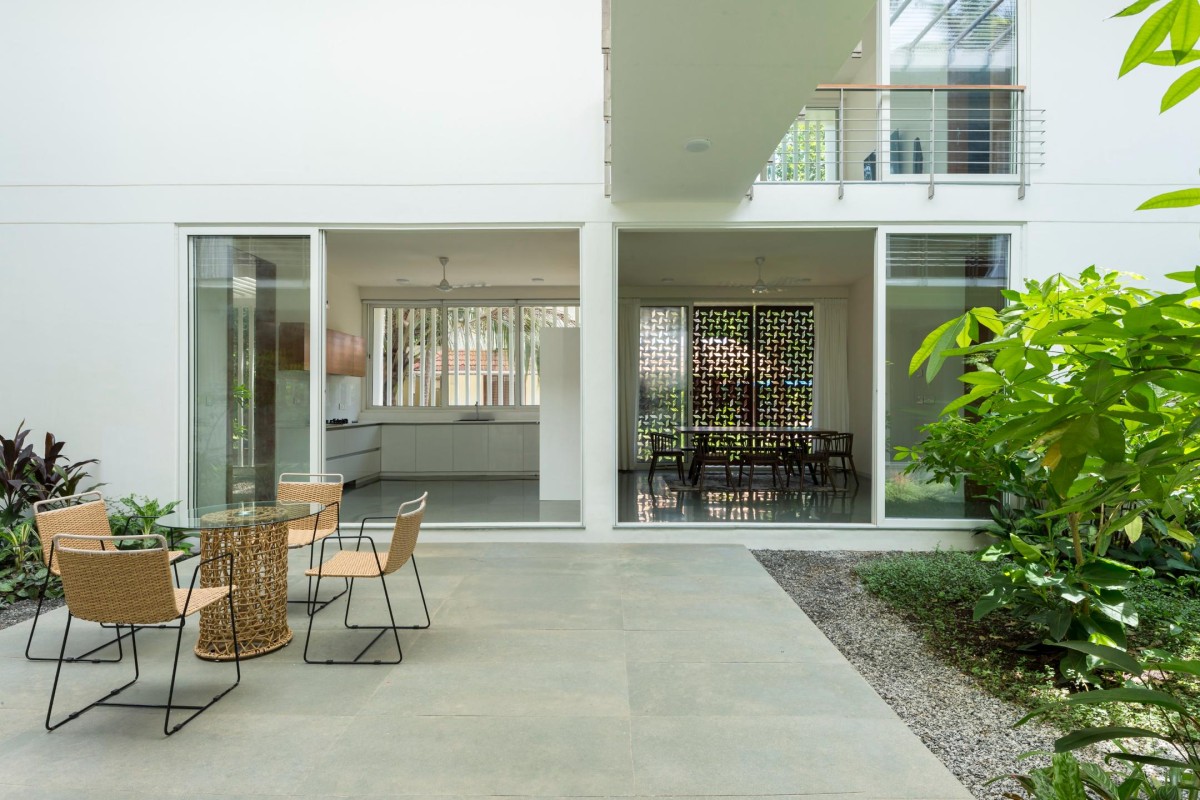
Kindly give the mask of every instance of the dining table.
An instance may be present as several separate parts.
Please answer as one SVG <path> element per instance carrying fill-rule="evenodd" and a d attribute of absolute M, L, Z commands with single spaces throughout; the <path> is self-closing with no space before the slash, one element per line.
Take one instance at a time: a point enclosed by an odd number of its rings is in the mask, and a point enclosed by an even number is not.
<path fill-rule="evenodd" d="M 723 437 L 749 439 L 751 448 L 780 449 L 797 437 L 811 437 L 835 434 L 835 430 L 805 426 L 770 426 L 744 425 L 730 426 L 689 425 L 676 427 L 676 431 L 690 440 L 693 454 L 687 473 L 689 485 L 696 486 L 699 482 L 701 473 L 704 468 L 706 455 L 714 451 L 714 440 L 718 441 Z M 801 487 L 804 478 L 801 474 Z"/>
<path fill-rule="evenodd" d="M 233 602 L 237 632 L 237 655 L 246 658 L 264 655 L 286 646 L 294 637 L 287 620 L 287 546 L 289 522 L 320 514 L 326 507 L 320 503 L 273 501 L 251 501 L 231 504 L 176 508 L 172 513 L 157 519 L 156 524 L 167 529 L 199 533 L 201 560 L 225 553 L 233 553 Z M 234 636 L 223 604 L 213 604 L 201 610 L 198 642 L 193 650 L 198 658 L 216 661 L 232 660 L 235 656 Z M 199 583 L 205 589 L 229 583 L 228 565 L 224 560 L 201 563 Z"/>

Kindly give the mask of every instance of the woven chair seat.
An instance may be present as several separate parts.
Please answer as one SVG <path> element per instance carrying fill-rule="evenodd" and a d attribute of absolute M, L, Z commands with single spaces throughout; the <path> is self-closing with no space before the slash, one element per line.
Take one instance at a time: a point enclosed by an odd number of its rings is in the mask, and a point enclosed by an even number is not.
<path fill-rule="evenodd" d="M 175 598 L 175 604 L 179 614 L 189 616 L 214 603 L 224 599 L 230 593 L 231 587 L 220 586 L 209 588 L 194 588 L 189 601 L 187 589 L 174 588 Z M 236 585 L 231 589 L 236 590 Z"/>
<path fill-rule="evenodd" d="M 348 578 L 379 577 L 382 571 L 387 573 L 388 552 L 380 553 L 377 562 L 375 553 L 368 551 L 352 551 L 346 550 L 337 552 L 319 568 L 308 569 L 305 574 L 312 577 L 320 576 L 325 577 Z"/>
<path fill-rule="evenodd" d="M 311 527 L 301 528 L 289 528 L 287 547 L 290 549 L 296 549 L 308 546 L 329 536 L 337 531 L 337 526 L 326 528 L 319 528 L 314 532 Z"/>

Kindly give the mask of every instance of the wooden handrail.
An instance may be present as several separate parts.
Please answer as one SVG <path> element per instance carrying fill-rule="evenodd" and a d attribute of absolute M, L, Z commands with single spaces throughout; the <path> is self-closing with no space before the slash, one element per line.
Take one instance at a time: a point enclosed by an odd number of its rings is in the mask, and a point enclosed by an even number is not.
<path fill-rule="evenodd" d="M 921 85 L 878 85 L 856 84 L 819 84 L 815 89 L 820 90 L 970 90 L 993 91 L 1024 91 L 1027 87 L 1023 85 L 937 85 L 933 84 Z"/>

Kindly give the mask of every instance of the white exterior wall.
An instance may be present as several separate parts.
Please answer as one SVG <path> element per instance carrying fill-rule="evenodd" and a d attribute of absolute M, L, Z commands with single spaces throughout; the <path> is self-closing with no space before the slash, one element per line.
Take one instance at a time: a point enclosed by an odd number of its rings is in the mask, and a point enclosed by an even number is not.
<path fill-rule="evenodd" d="M 589 531 L 611 530 L 615 516 L 615 226 L 750 226 L 1002 223 L 1025 226 L 1014 258 L 1018 277 L 1098 265 L 1157 275 L 1196 264 L 1198 211 L 1134 212 L 1137 203 L 1154 194 L 1200 182 L 1190 133 L 1200 127 L 1200 100 L 1190 100 L 1160 118 L 1157 101 L 1174 74 L 1145 67 L 1117 81 L 1117 66 L 1138 21 L 1107 19 L 1121 3 L 1065 0 L 1024 4 L 1023 75 L 1032 106 L 1047 109 L 1047 166 L 1033 171 L 1024 201 L 1012 186 L 940 186 L 931 200 L 924 185 L 848 185 L 842 201 L 835 186 L 758 185 L 753 200 L 730 205 L 690 203 L 614 205 L 604 198 L 600 0 L 442 0 L 438 2 L 221 2 L 190 6 L 122 0 L 102 4 L 45 0 L 37 3 L 6 2 L 0 34 L 0 92 L 8 112 L 0 129 L 0 288 L 9 340 L 1 351 L 0 425 L 9 434 L 20 419 L 67 440 L 72 458 L 101 458 L 95 473 L 110 494 L 181 495 L 174 476 L 181 459 L 181 293 L 185 290 L 176 225 L 580 225 L 584 376 L 584 522 Z M 330 318 L 345 314 L 341 299 L 330 306 Z"/>

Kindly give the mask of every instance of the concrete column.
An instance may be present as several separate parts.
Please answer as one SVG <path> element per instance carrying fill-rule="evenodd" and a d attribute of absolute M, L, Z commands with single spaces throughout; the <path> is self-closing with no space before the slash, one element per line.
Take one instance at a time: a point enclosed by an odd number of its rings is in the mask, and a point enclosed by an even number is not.
<path fill-rule="evenodd" d="M 616 521 L 617 370 L 615 361 L 616 341 L 616 274 L 614 227 L 612 223 L 588 223 L 581 228 L 580 238 L 581 368 L 583 430 L 582 435 L 583 521 L 588 533 L 610 532 Z"/>

